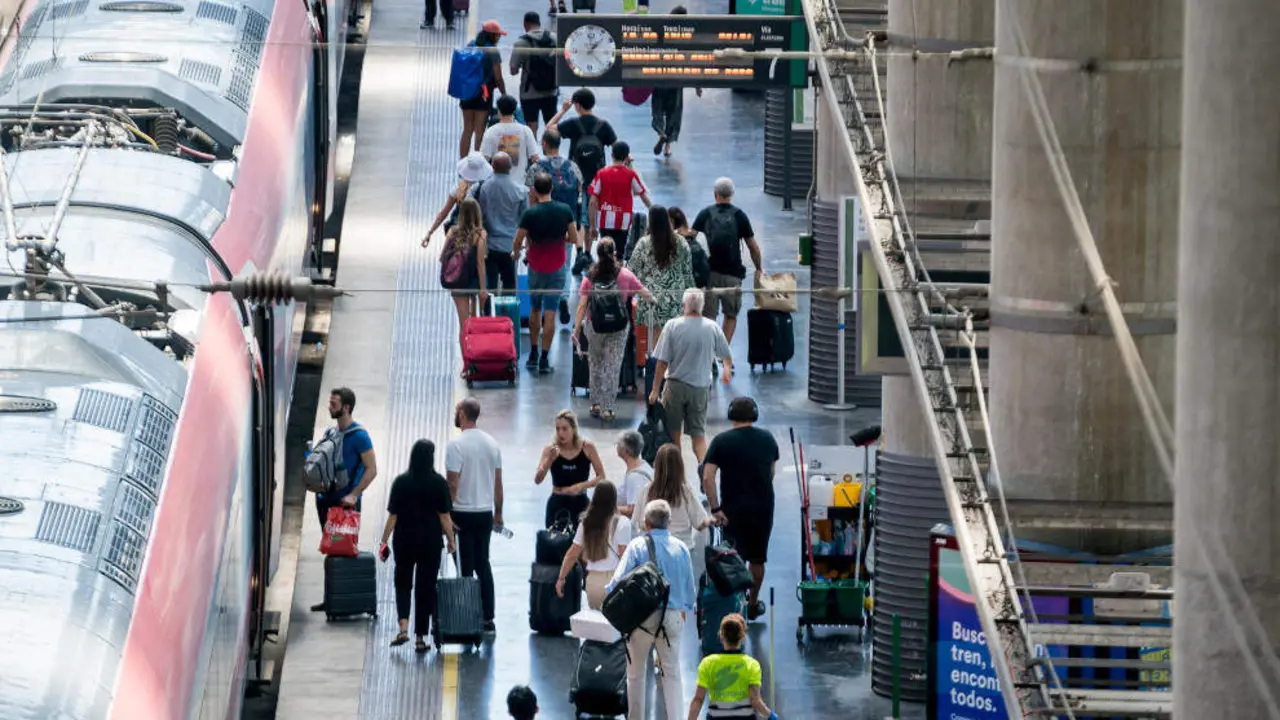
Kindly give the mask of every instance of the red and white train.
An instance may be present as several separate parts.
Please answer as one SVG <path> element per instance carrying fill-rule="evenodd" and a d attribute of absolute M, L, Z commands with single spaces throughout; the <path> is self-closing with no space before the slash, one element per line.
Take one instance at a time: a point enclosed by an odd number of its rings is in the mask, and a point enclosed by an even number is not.
<path fill-rule="evenodd" d="M 196 286 L 254 272 L 309 273 L 331 200 L 339 82 L 352 0 L 28 0 L 0 52 L 0 202 L 0 466 L 0 685 L 0 717 L 96 719 L 238 718 L 253 658 L 261 643 L 264 595 L 278 555 L 284 444 L 304 307 L 256 308 Z"/>

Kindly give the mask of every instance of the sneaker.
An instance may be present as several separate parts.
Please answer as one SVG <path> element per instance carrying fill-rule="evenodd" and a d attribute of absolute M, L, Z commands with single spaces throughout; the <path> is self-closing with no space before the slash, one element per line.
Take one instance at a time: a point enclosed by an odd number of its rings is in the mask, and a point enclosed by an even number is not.
<path fill-rule="evenodd" d="M 538 350 L 536 347 L 531 350 L 526 362 L 526 367 L 533 369 L 538 367 L 539 361 L 539 355 Z"/>
<path fill-rule="evenodd" d="M 429 19 L 424 18 L 420 24 L 420 29 L 426 29 L 433 28 L 435 23 L 434 17 Z"/>
<path fill-rule="evenodd" d="M 558 305 L 559 319 L 560 323 L 566 325 L 570 323 L 571 319 L 569 307 L 567 299 L 561 298 Z"/>
<path fill-rule="evenodd" d="M 553 369 L 549 362 L 549 356 L 547 352 L 543 351 L 537 365 L 539 374 L 549 374 L 553 372 Z"/>
<path fill-rule="evenodd" d="M 323 602 L 315 604 L 310 607 L 311 612 L 324 612 L 326 609 L 326 604 Z"/>
<path fill-rule="evenodd" d="M 446 25 L 446 31 L 453 31 L 457 28 L 454 21 L 449 21 Z"/>
<path fill-rule="evenodd" d="M 656 143 L 653 148 L 653 155 L 659 155 L 667 144 L 665 136 L 660 134 Z"/>
<path fill-rule="evenodd" d="M 493 620 L 489 620 L 484 622 L 483 629 L 484 633 L 489 634 L 496 634 L 496 626 Z"/>
<path fill-rule="evenodd" d="M 766 606 L 762 601 L 758 601 L 748 608 L 748 620 L 754 620 L 766 614 L 767 610 Z"/>

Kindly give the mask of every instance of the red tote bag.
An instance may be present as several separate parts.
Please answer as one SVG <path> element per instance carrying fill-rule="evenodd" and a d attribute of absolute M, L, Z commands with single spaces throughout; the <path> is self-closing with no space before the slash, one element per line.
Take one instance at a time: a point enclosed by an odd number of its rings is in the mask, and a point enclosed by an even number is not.
<path fill-rule="evenodd" d="M 344 556 L 354 557 L 358 555 L 358 541 L 360 521 L 360 512 L 344 506 L 332 507 L 328 512 L 320 545 L 320 552 L 325 555 Z"/>

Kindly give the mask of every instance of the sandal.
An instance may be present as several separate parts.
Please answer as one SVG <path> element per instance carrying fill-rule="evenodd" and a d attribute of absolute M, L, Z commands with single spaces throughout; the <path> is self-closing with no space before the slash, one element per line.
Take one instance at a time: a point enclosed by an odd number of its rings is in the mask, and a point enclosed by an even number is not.
<path fill-rule="evenodd" d="M 419 639 L 415 645 L 415 652 L 420 653 L 426 653 L 430 648 L 427 642 L 423 639 Z"/>
<path fill-rule="evenodd" d="M 403 631 L 398 633 L 391 643 L 391 647 L 397 647 L 406 643 L 409 642 L 409 634 Z"/>
<path fill-rule="evenodd" d="M 601 406 L 598 404 L 593 404 L 590 409 L 589 413 L 591 417 L 596 418 L 601 418 Z"/>

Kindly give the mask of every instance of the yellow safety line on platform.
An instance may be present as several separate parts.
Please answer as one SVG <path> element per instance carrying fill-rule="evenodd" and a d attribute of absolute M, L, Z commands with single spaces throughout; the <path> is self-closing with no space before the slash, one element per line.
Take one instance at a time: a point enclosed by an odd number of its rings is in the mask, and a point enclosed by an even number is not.
<path fill-rule="evenodd" d="M 457 720 L 458 714 L 458 678 L 459 656 L 455 653 L 445 653 L 443 656 L 444 664 L 442 682 L 442 695 L 441 720 Z"/>

